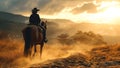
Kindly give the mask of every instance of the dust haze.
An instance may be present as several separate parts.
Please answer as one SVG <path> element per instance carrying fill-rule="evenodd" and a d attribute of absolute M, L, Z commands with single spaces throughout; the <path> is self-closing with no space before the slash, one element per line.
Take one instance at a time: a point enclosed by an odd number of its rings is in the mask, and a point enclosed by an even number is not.
<path fill-rule="evenodd" d="M 68 20 L 60 19 L 46 19 L 50 22 L 46 23 L 48 24 L 48 33 L 47 31 L 48 35 L 48 38 L 51 38 L 52 36 L 52 38 L 57 36 L 58 35 L 66 33 L 70 35 L 72 35 L 78 31 L 86 32 L 90 32 L 90 31 L 96 34 L 98 34 L 102 36 L 107 43 L 112 44 L 119 43 L 120 37 L 119 33 L 120 33 L 119 27 L 120 25 L 118 24 L 96 24 L 98 23 L 94 24 L 96 23 L 84 22 L 76 23 L 72 21 Z"/>
<path fill-rule="evenodd" d="M 37 46 L 37 55 L 35 57 L 31 58 L 24 58 L 23 55 L 24 46 L 24 42 L 23 38 L 19 38 L 16 36 L 12 36 L 5 32 L 1 32 L 0 35 L 0 41 L 1 39 L 0 44 L 1 46 L 0 47 L 1 53 L 0 51 L 1 63 L 0 61 L 1 67 L 5 68 L 3 67 L 18 67 L 18 68 L 20 67 L 29 66 L 33 64 L 40 63 L 50 60 L 61 58 L 64 58 L 77 53 L 87 54 L 87 52 L 91 50 L 93 47 L 104 46 L 106 43 L 100 35 L 92 33 L 93 32 L 86 32 L 78 31 L 76 32 L 71 34 L 63 33 L 56 33 L 56 36 L 54 38 L 50 38 L 55 35 L 50 34 L 51 36 L 49 37 L 48 35 L 49 41 L 49 42 L 44 45 L 42 58 L 41 60 L 39 54 L 39 50 L 40 46 L 38 44 Z M 59 29 L 62 28 L 60 25 Z"/>
<path fill-rule="evenodd" d="M 72 55 L 77 54 L 79 53 L 87 56 L 92 55 L 91 52 L 92 50 L 92 53 L 98 49 L 97 53 L 98 51 L 99 53 L 99 47 L 102 47 L 99 54 L 103 54 L 102 51 L 104 51 L 104 46 L 106 51 L 107 50 L 106 46 L 113 45 L 114 43 L 116 47 L 118 45 L 115 43 L 119 43 L 119 25 L 103 24 L 97 24 L 82 22 L 84 23 L 75 23 L 71 21 L 62 19 L 45 19 L 48 21 L 47 24 L 47 33 L 48 43 L 47 43 L 44 45 L 42 59 L 40 59 L 39 54 L 39 50 L 40 46 L 38 44 L 37 47 L 37 54 L 35 57 L 31 58 L 24 58 L 23 56 L 24 46 L 24 42 L 23 37 L 21 32 L 23 28 L 27 26 L 25 23 L 12 23 L 8 21 L 2 21 L 1 24 L 2 24 L 0 34 L 0 66 L 3 68 L 11 67 L 14 68 L 29 67 L 34 64 L 39 64 L 52 62 L 50 61 L 60 59 L 62 58 L 66 58 Z M 19 26 L 19 28 L 12 28 L 15 26 Z M 94 56 L 97 56 L 95 55 L 89 58 L 95 57 L 97 59 L 99 58 Z M 5 27 L 4 22 L 6 22 L 6 26 Z M 116 53 L 114 52 L 113 52 L 109 54 Z M 114 48 L 117 49 L 117 48 L 118 47 Z M 96 62 L 95 59 L 94 61 Z M 43 20 L 45 20 L 44 18 Z"/>

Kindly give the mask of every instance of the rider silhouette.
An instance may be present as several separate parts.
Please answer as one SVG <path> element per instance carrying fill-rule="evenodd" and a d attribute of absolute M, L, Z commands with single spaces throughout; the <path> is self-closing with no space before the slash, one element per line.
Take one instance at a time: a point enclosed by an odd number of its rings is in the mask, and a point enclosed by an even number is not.
<path fill-rule="evenodd" d="M 46 33 L 46 25 L 44 28 L 43 23 L 44 25 L 43 21 L 41 21 L 39 14 L 36 13 L 40 10 L 36 8 L 33 8 L 32 11 L 32 13 L 29 19 L 30 25 L 34 25 L 39 26 L 42 28 L 43 32 L 42 31 L 43 34 L 44 42 L 47 42 Z"/>

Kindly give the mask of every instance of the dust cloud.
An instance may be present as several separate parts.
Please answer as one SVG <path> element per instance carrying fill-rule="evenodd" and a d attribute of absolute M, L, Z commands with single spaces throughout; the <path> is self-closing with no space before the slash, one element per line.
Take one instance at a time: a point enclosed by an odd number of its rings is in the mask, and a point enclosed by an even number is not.
<path fill-rule="evenodd" d="M 39 53 L 40 49 L 39 51 L 40 46 L 38 44 L 37 47 L 37 54 L 34 56 L 27 58 L 23 57 L 23 56 L 16 59 L 9 65 L 8 66 L 16 67 L 20 68 L 21 67 L 29 67 L 31 65 L 40 63 L 44 63 L 45 62 L 46 63 L 52 60 L 60 58 L 66 58 L 67 57 L 78 53 L 87 54 L 87 52 L 91 50 L 94 46 L 90 45 L 82 44 L 78 43 L 71 45 L 63 45 L 59 43 L 54 43 L 56 44 L 45 44 L 43 49 L 42 58 L 40 58 L 40 53 L 39 55 L 40 51 Z M 33 49 L 34 51 L 34 48 Z"/>
<path fill-rule="evenodd" d="M 78 53 L 87 54 L 87 52 L 91 50 L 94 47 L 100 46 L 104 45 L 104 41 L 101 39 L 103 39 L 100 35 L 92 33 L 93 32 L 85 32 L 79 31 L 73 34 L 74 35 L 65 34 L 61 34 L 56 37 L 56 38 L 49 40 L 49 42 L 45 44 L 43 50 L 42 57 L 40 60 L 40 47 L 41 46 L 37 45 L 37 54 L 34 56 L 27 58 L 26 59 L 23 55 L 24 47 L 24 41 L 23 39 L 13 38 L 15 39 L 1 38 L 0 41 L 1 39 L 0 44 L 1 45 L 0 47 L 1 53 L 0 51 L 0 56 L 1 60 L 0 58 L 1 67 L 5 68 L 6 67 L 19 68 L 23 67 L 27 67 L 33 64 L 42 63 L 46 62 L 46 61 L 48 62 L 54 59 L 63 58 L 65 58 L 74 54 Z M 32 50 L 34 53 L 34 48 Z M 5 62 L 2 62 L 3 61 Z"/>

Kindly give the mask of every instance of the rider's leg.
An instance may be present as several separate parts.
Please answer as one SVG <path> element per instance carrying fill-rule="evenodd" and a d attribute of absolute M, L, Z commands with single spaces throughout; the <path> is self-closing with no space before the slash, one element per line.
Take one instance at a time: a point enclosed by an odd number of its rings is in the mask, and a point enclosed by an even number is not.
<path fill-rule="evenodd" d="M 46 30 L 44 28 L 43 31 L 44 42 L 47 42 L 48 41 L 46 37 Z"/>

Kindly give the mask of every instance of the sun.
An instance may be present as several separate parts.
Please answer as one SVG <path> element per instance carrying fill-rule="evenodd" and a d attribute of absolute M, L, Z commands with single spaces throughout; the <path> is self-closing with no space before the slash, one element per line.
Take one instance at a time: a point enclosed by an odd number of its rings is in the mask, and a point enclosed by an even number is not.
<path fill-rule="evenodd" d="M 106 9 L 107 10 L 102 13 L 106 16 L 105 17 L 111 18 L 115 18 L 120 16 L 119 11 L 120 13 L 120 8 L 116 7 L 110 7 Z"/>
<path fill-rule="evenodd" d="M 104 16 L 108 18 L 112 18 L 120 16 L 119 11 L 120 13 L 120 4 L 119 6 L 118 2 L 103 2 L 101 5 L 101 7 L 104 7 L 101 9 L 105 9 L 100 13 L 103 13 L 103 17 Z"/>
<path fill-rule="evenodd" d="M 113 24 L 117 22 L 118 19 L 119 21 L 120 17 L 120 4 L 119 6 L 118 2 L 104 2 L 102 3 L 101 3 L 100 7 L 98 9 L 98 13 L 92 14 L 89 16 L 88 21 L 90 19 L 91 22 L 97 23 L 101 23 L 104 24 L 102 23 L 107 24 Z"/>
<path fill-rule="evenodd" d="M 101 13 L 100 11 L 101 17 L 103 20 L 106 20 L 105 24 L 106 23 L 114 23 L 114 21 L 118 18 L 120 18 L 120 4 L 119 6 L 117 2 L 107 2 L 109 3 L 104 3 L 105 8 Z M 106 5 L 106 6 L 105 7 L 105 5 Z"/>

